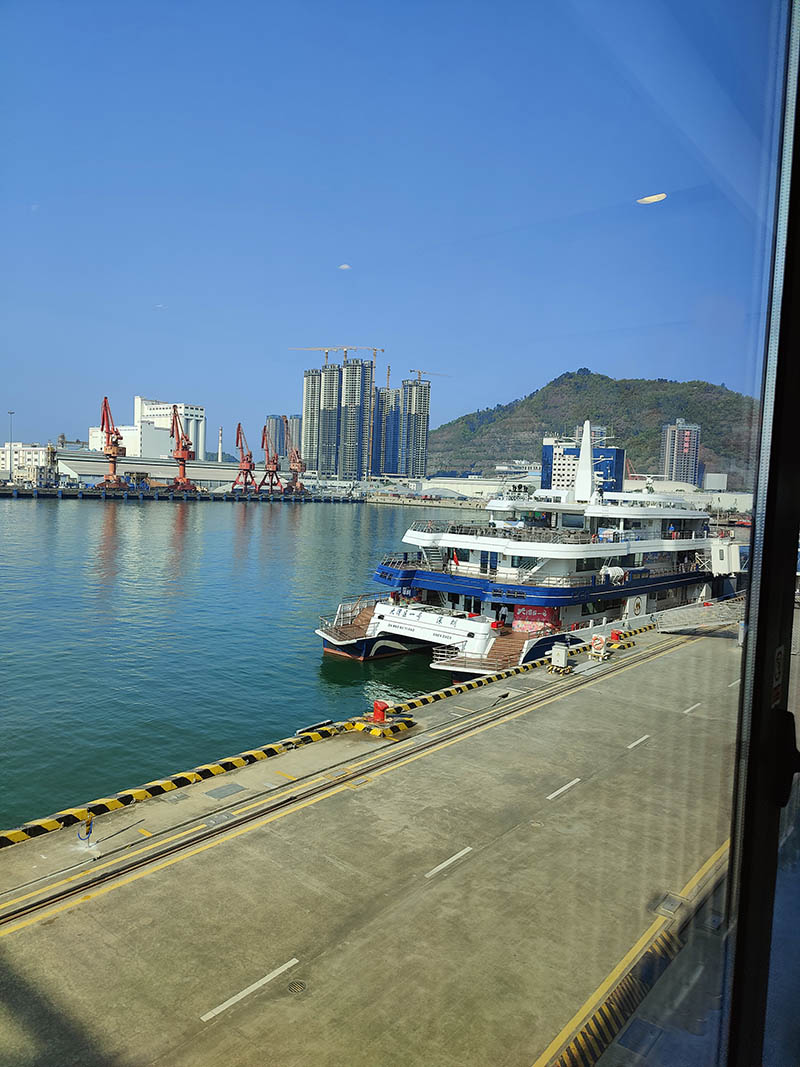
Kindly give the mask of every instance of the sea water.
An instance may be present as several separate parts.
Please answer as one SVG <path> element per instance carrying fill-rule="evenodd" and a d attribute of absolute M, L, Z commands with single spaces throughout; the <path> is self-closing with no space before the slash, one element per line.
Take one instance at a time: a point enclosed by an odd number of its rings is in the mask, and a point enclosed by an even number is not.
<path fill-rule="evenodd" d="M 306 724 L 364 713 L 376 699 L 398 702 L 445 683 L 424 654 L 362 664 L 322 654 L 321 640 L 314 632 L 321 614 L 333 613 L 343 596 L 381 590 L 370 580 L 374 564 L 387 552 L 402 550 L 402 535 L 414 519 L 431 515 L 426 509 L 362 504 L 95 501 L 0 500 L 0 721 L 3 725 L 0 776 L 0 829 L 285 737 Z"/>

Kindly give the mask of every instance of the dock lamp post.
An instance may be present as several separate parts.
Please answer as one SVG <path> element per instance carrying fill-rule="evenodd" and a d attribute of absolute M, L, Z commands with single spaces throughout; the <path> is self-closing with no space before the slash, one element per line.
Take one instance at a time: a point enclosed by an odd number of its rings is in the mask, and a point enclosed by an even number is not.
<path fill-rule="evenodd" d="M 8 410 L 9 420 L 9 479 L 13 484 L 13 416 L 15 412 L 12 410 Z"/>

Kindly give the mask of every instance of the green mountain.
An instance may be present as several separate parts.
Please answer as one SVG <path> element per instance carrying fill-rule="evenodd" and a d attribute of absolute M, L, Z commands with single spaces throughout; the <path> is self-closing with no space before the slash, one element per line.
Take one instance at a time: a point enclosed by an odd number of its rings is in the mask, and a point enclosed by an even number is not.
<path fill-rule="evenodd" d="M 542 436 L 566 433 L 571 435 L 586 418 L 613 431 L 613 445 L 626 448 L 628 458 L 638 473 L 657 473 L 662 425 L 679 417 L 701 426 L 700 458 L 708 471 L 728 473 L 729 489 L 750 489 L 753 483 L 755 436 L 757 431 L 758 403 L 753 398 L 704 381 L 677 382 L 665 379 L 615 379 L 583 369 L 563 374 L 524 398 L 462 416 L 429 432 L 428 469 L 431 473 L 442 470 L 493 472 L 495 464 L 517 459 L 540 461 Z"/>

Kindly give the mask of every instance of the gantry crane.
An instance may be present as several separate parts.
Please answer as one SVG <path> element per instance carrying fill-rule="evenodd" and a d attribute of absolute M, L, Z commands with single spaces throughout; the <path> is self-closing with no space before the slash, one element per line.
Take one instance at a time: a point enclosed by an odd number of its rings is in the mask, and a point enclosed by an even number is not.
<path fill-rule="evenodd" d="M 281 416 L 284 429 L 286 447 L 289 458 L 289 463 L 290 479 L 284 491 L 293 492 L 304 492 L 304 486 L 302 482 L 298 480 L 298 476 L 306 471 L 306 465 L 302 460 L 298 448 L 294 445 L 292 440 L 288 417 L 285 415 Z"/>
<path fill-rule="evenodd" d="M 178 465 L 178 475 L 168 488 L 196 492 L 197 488 L 186 475 L 186 462 L 195 460 L 195 452 L 192 448 L 192 442 L 184 431 L 181 419 L 177 409 L 177 405 L 173 405 L 170 437 L 176 442 L 172 454 Z"/>
<path fill-rule="evenodd" d="M 102 399 L 100 431 L 105 434 L 103 451 L 109 463 L 107 475 L 96 487 L 102 489 L 114 489 L 127 488 L 127 482 L 116 474 L 117 459 L 126 455 L 126 449 L 121 446 L 122 435 L 115 425 L 107 396 Z"/>
<path fill-rule="evenodd" d="M 239 470 L 237 476 L 232 485 L 232 491 L 239 486 L 244 493 L 249 489 L 257 491 L 258 489 L 254 475 L 255 465 L 252 452 L 249 448 L 241 423 L 237 423 L 237 427 L 235 444 L 239 451 Z"/>
<path fill-rule="evenodd" d="M 263 426 L 262 433 L 261 446 L 265 453 L 265 473 L 258 486 L 258 492 L 262 491 L 265 483 L 268 483 L 267 488 L 268 493 L 272 493 L 273 487 L 277 487 L 278 492 L 283 492 L 283 486 L 278 474 L 279 466 L 279 458 L 276 449 L 273 453 L 267 425 Z"/>

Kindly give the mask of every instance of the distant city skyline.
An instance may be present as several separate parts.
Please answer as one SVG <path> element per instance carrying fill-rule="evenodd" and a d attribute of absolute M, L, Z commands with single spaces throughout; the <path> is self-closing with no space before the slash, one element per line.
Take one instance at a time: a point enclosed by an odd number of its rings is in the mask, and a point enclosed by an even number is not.
<path fill-rule="evenodd" d="M 26 440 L 84 436 L 105 394 L 120 409 L 131 395 L 174 396 L 206 405 L 211 427 L 225 426 L 225 449 L 231 451 L 236 423 L 260 427 L 264 411 L 297 411 L 304 355 L 290 349 L 332 341 L 381 342 L 376 382 L 389 362 L 398 383 L 415 367 L 450 377 L 432 395 L 431 425 L 527 395 L 562 373 L 583 366 L 619 378 L 703 379 L 756 395 L 771 213 L 760 179 L 762 154 L 774 148 L 755 139 L 776 92 L 769 76 L 777 29 L 752 4 L 729 19 L 724 6 L 658 3 L 644 19 L 631 19 L 627 3 L 507 4 L 501 19 L 491 4 L 428 7 L 421 35 L 417 8 L 368 8 L 356 0 L 333 6 L 266 6 L 242 0 L 235 18 L 216 0 L 172 8 L 147 0 L 125 11 L 91 0 L 75 10 L 48 0 L 39 5 L 6 5 L 0 15 L 0 46 L 7 99 L 0 130 L 7 152 L 2 196 L 0 410 L 15 410 L 15 438 Z M 667 199 L 646 206 L 636 201 L 662 190 Z"/>

